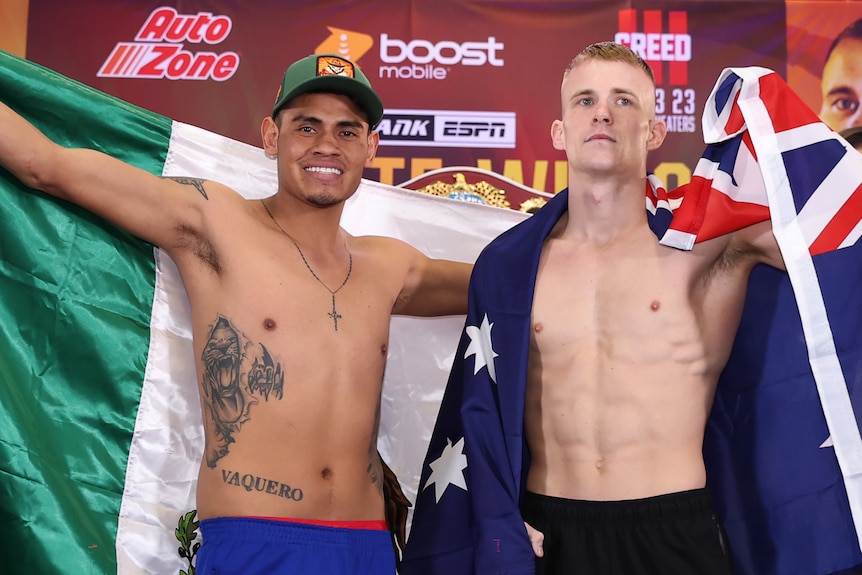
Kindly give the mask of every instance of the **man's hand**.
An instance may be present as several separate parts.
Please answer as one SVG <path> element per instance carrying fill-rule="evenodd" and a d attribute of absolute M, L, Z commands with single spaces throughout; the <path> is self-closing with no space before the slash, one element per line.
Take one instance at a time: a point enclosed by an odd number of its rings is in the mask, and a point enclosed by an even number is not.
<path fill-rule="evenodd" d="M 527 530 L 528 536 L 533 550 L 536 557 L 543 557 L 543 549 L 544 535 L 525 522 L 524 524 Z"/>

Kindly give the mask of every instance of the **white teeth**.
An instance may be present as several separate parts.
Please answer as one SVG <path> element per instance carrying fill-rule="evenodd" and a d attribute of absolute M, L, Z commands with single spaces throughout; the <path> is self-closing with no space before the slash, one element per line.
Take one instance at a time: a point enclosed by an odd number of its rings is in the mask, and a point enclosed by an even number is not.
<path fill-rule="evenodd" d="M 304 169 L 307 171 L 320 173 L 325 174 L 330 174 L 339 175 L 343 172 L 337 168 L 319 167 L 308 167 Z"/>

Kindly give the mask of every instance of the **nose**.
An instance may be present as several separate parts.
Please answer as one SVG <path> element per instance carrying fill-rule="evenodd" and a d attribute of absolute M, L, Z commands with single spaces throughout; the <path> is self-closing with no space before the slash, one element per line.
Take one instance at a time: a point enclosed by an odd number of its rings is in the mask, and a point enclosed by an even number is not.
<path fill-rule="evenodd" d="M 612 117 L 608 106 L 605 102 L 600 102 L 595 105 L 594 109 L 594 122 L 599 123 L 612 123 Z"/>
<path fill-rule="evenodd" d="M 316 139 L 314 148 L 314 152 L 320 154 L 337 154 L 339 150 L 338 143 L 336 135 L 327 130 L 321 130 Z"/>

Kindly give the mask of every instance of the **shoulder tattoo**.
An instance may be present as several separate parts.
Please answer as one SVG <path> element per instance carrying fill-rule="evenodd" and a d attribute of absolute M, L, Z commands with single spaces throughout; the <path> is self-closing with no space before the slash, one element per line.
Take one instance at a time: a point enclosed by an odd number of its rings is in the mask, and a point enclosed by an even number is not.
<path fill-rule="evenodd" d="M 204 188 L 204 180 L 198 178 L 176 177 L 170 177 L 165 178 L 175 181 L 180 184 L 189 185 L 193 186 L 204 198 L 208 200 L 208 197 Z"/>

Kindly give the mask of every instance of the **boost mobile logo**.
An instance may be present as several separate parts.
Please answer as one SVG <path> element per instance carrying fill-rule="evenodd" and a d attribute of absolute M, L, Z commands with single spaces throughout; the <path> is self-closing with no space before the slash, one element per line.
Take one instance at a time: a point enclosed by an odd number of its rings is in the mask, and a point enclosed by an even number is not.
<path fill-rule="evenodd" d="M 480 66 L 489 65 L 497 67 L 504 67 L 504 60 L 497 55 L 504 49 L 504 45 L 491 35 L 483 42 L 473 41 L 461 43 L 446 40 L 435 43 L 422 39 L 414 39 L 407 42 L 391 37 L 383 32 L 380 37 L 380 58 L 382 62 L 389 65 L 382 65 L 379 70 L 379 78 L 420 79 L 434 79 L 441 80 L 446 78 L 450 69 L 442 66 L 460 65 L 465 66 Z"/>
<path fill-rule="evenodd" d="M 661 10 L 643 10 L 643 32 L 637 32 L 637 10 L 633 9 L 618 10 L 618 32 L 615 36 L 614 41 L 627 46 L 649 63 L 654 73 L 656 84 L 663 85 L 663 62 L 667 62 L 669 73 L 668 84 L 673 85 L 688 85 L 688 63 L 691 59 L 691 38 L 687 29 L 687 11 L 668 11 L 668 31 L 663 33 L 663 16 Z"/>
<path fill-rule="evenodd" d="M 193 53 L 183 49 L 183 42 L 213 45 L 220 43 L 226 39 L 232 28 L 232 20 L 226 16 L 214 16 L 210 13 L 200 12 L 194 15 L 181 15 L 172 7 L 161 7 L 154 9 L 135 37 L 135 42 L 118 42 L 96 75 L 100 77 L 107 77 L 184 80 L 207 80 L 223 81 L 232 77 L 238 68 L 240 59 L 238 54 L 231 51 L 220 53 L 205 51 Z"/>
<path fill-rule="evenodd" d="M 470 66 L 504 66 L 504 61 L 499 55 L 505 45 L 490 35 L 485 42 L 471 41 L 461 43 L 445 40 L 436 43 L 422 39 L 414 39 L 406 41 L 391 37 L 386 33 L 381 33 L 379 54 L 382 64 L 379 68 L 379 78 L 414 79 L 445 79 L 453 65 Z M 331 34 L 315 50 L 315 54 L 334 53 L 356 62 L 374 45 L 374 39 L 367 34 L 331 27 L 327 27 Z"/>
<path fill-rule="evenodd" d="M 315 48 L 314 54 L 337 54 L 356 63 L 373 45 L 373 38 L 369 35 L 337 28 L 327 27 L 331 35 Z"/>

